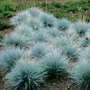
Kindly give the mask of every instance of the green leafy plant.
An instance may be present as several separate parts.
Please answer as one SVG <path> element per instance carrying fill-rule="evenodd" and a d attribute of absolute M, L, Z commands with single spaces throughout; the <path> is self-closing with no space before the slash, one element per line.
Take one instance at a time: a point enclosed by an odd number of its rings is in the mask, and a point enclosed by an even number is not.
<path fill-rule="evenodd" d="M 10 28 L 10 25 L 7 19 L 0 19 L 0 31 L 6 29 Z"/>
<path fill-rule="evenodd" d="M 2 1 L 1 3 L 0 1 L 0 18 L 5 18 L 13 16 L 15 11 L 16 11 L 16 7 L 17 5 L 13 2 Z"/>

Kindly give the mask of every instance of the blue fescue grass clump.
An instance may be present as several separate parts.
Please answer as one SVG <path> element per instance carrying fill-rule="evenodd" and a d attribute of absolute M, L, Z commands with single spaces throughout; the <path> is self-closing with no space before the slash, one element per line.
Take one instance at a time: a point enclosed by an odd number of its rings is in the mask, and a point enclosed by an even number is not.
<path fill-rule="evenodd" d="M 32 48 L 31 53 L 31 55 L 34 57 L 42 57 L 46 55 L 47 51 L 45 46 L 41 44 L 37 44 Z"/>
<path fill-rule="evenodd" d="M 86 31 L 85 35 L 90 41 L 90 27 L 87 32 Z"/>
<path fill-rule="evenodd" d="M 86 33 L 85 31 L 85 36 L 82 38 L 81 38 L 80 42 L 81 40 L 81 46 L 85 47 L 90 45 L 90 29 L 88 29 Z"/>
<path fill-rule="evenodd" d="M 55 37 L 59 35 L 59 30 L 56 28 L 49 28 L 48 31 L 47 31 L 50 36 Z"/>
<path fill-rule="evenodd" d="M 42 13 L 38 18 L 39 18 L 42 23 L 43 23 L 44 27 L 54 27 L 56 22 L 56 18 L 52 15 L 50 15 L 46 13 Z"/>
<path fill-rule="evenodd" d="M 23 12 L 16 14 L 16 16 L 14 16 L 10 19 L 11 25 L 16 26 L 17 25 L 21 25 L 19 24 L 26 22 L 30 17 L 31 19 L 31 17 L 27 11 L 23 11 Z"/>
<path fill-rule="evenodd" d="M 15 88 L 15 90 L 37 90 L 44 81 L 45 76 L 45 72 L 42 71 L 44 70 L 37 65 L 38 64 L 32 63 L 28 63 L 24 61 L 20 61 L 22 62 L 16 64 L 16 65 L 11 71 L 11 72 L 6 75 L 5 79 L 7 83 L 11 86 Z"/>
<path fill-rule="evenodd" d="M 43 41 L 41 42 L 46 42 L 48 38 L 48 37 L 45 31 L 40 30 L 40 31 L 36 33 L 33 37 L 36 42 L 40 42 Z"/>
<path fill-rule="evenodd" d="M 39 29 L 43 28 L 43 23 L 37 18 L 33 18 L 25 22 L 26 24 L 30 26 L 33 30 L 41 30 Z"/>
<path fill-rule="evenodd" d="M 18 33 L 12 32 L 12 33 L 6 36 L 3 41 L 6 47 L 7 46 L 11 46 L 11 45 L 15 46 L 26 47 L 28 44 L 28 38 L 25 37 L 25 35 L 22 35 Z"/>
<path fill-rule="evenodd" d="M 63 47 L 67 45 L 67 38 L 63 36 L 60 36 L 60 39 L 58 36 L 55 40 L 55 42 L 54 42 L 57 47 Z"/>
<path fill-rule="evenodd" d="M 77 22 L 76 21 L 73 25 L 73 27 L 76 31 L 79 36 L 84 36 L 86 32 L 87 32 L 90 27 L 90 25 L 88 23 L 81 21 Z"/>
<path fill-rule="evenodd" d="M 28 11 L 32 17 L 38 17 L 42 12 L 43 14 L 42 10 L 39 9 L 35 7 L 33 7 L 28 10 Z"/>
<path fill-rule="evenodd" d="M 15 32 L 17 32 L 19 34 L 24 35 L 28 37 L 32 37 L 33 33 L 33 32 L 32 28 L 27 25 L 22 24 L 20 25 L 15 28 Z"/>
<path fill-rule="evenodd" d="M 68 57 L 69 60 L 70 58 L 70 61 L 78 61 L 79 57 L 79 51 L 78 47 L 74 46 L 73 47 L 73 43 L 72 45 L 68 44 L 67 46 L 63 47 L 62 52 L 64 54 Z"/>
<path fill-rule="evenodd" d="M 70 36 L 68 37 L 62 35 L 62 36 L 59 37 L 55 39 L 55 42 L 54 42 L 57 47 L 59 47 L 62 53 L 62 54 L 66 55 L 69 60 L 72 61 L 78 61 L 79 53 L 79 49 L 77 43 L 76 45 L 73 35 L 71 38 Z"/>
<path fill-rule="evenodd" d="M 52 77 L 55 78 L 59 78 L 59 79 L 63 78 L 67 75 L 68 71 L 67 73 L 68 64 L 67 59 L 64 55 L 58 55 L 60 56 L 56 55 L 49 55 L 47 56 L 40 61 L 40 63 L 42 67 L 43 69 L 44 67 L 44 71 L 47 72 L 47 77 L 52 78 Z"/>
<path fill-rule="evenodd" d="M 6 48 L 0 52 L 0 65 L 1 67 L 11 69 L 15 64 L 17 60 L 21 58 L 23 54 L 23 50 L 22 50 L 19 48 L 8 47 Z"/>
<path fill-rule="evenodd" d="M 57 21 L 57 28 L 62 31 L 64 31 L 69 28 L 70 24 L 71 26 L 71 21 L 70 21 L 67 19 L 64 18 Z"/>
<path fill-rule="evenodd" d="M 80 39 L 80 46 L 83 47 L 87 47 L 90 43 L 90 39 L 86 37 L 84 37 Z"/>
<path fill-rule="evenodd" d="M 19 17 L 18 16 L 14 16 L 10 19 L 11 25 L 15 26 L 19 24 L 21 22 L 18 21 Z"/>
<path fill-rule="evenodd" d="M 89 46 L 85 48 L 85 50 L 80 53 L 80 59 L 82 60 L 83 59 L 87 61 L 88 60 L 89 62 L 90 58 L 90 46 Z"/>
<path fill-rule="evenodd" d="M 90 90 L 90 62 L 83 62 L 85 61 L 82 62 L 78 65 L 75 67 L 74 68 L 71 73 L 71 77 L 73 81 L 73 83 L 74 83 L 79 86 L 81 90 Z"/>

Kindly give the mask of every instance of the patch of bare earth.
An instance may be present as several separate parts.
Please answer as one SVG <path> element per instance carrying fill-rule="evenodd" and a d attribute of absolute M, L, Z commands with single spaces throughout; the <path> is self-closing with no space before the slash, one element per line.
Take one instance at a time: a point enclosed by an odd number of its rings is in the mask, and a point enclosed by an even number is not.
<path fill-rule="evenodd" d="M 63 80 L 61 81 L 60 79 L 60 81 L 56 79 L 51 79 L 53 80 L 48 81 L 42 88 L 41 90 L 81 90 L 79 88 L 71 84 L 69 80 L 65 79 L 67 80 Z"/>

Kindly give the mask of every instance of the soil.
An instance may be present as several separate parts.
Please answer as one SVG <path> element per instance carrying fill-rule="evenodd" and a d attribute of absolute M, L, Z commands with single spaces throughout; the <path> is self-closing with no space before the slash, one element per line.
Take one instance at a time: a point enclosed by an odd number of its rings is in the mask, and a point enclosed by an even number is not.
<path fill-rule="evenodd" d="M 0 66 L 0 90 L 5 90 L 4 87 L 4 80 L 3 79 L 5 72 L 4 71 L 6 70 L 2 70 Z"/>
<path fill-rule="evenodd" d="M 43 86 L 41 90 L 81 90 L 79 88 L 73 85 L 73 87 L 69 80 L 64 80 L 60 81 L 55 79 L 56 80 L 51 80 L 44 85 L 46 86 Z"/>

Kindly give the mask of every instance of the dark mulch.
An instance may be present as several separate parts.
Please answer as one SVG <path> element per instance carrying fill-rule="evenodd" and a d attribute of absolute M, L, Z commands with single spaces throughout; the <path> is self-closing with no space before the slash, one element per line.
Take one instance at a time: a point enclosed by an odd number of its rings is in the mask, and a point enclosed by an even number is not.
<path fill-rule="evenodd" d="M 48 81 L 42 88 L 41 90 L 81 90 L 79 88 L 74 85 L 71 84 L 70 80 L 66 80 L 68 79 L 64 80 L 66 79 L 62 80 L 62 82 L 60 79 L 60 81 L 56 79 L 51 79 L 53 80 Z"/>

